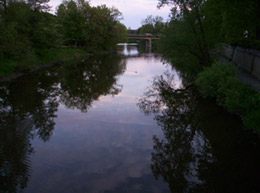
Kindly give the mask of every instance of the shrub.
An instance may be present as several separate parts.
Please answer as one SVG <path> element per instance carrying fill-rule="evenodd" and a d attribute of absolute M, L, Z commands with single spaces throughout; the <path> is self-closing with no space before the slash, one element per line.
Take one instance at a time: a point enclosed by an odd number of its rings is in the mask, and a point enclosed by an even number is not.
<path fill-rule="evenodd" d="M 244 125 L 248 128 L 253 129 L 259 132 L 260 132 L 260 109 L 255 110 L 251 111 L 245 116 L 245 117 L 243 121 Z"/>
<path fill-rule="evenodd" d="M 212 66 L 205 69 L 205 70 L 198 74 L 196 81 L 195 79 L 195 84 L 204 98 L 209 97 L 215 97 L 219 96 L 220 99 L 223 91 L 224 93 L 227 85 L 226 83 L 232 79 L 236 78 L 238 73 L 237 74 L 237 69 L 233 66 L 229 64 L 217 62 L 212 65 Z"/>
<path fill-rule="evenodd" d="M 250 86 L 241 82 L 238 78 L 237 74 L 237 69 L 230 64 L 225 63 L 215 62 L 212 66 L 199 73 L 195 81 L 195 85 L 198 87 L 199 91 L 204 98 L 210 97 L 216 99 L 218 105 L 222 106 L 229 111 L 234 113 L 238 113 L 244 116 L 244 123 L 246 127 L 254 129 L 259 130 L 260 124 L 259 122 L 260 118 L 260 109 L 259 111 L 260 103 L 260 94 L 256 91 Z"/>

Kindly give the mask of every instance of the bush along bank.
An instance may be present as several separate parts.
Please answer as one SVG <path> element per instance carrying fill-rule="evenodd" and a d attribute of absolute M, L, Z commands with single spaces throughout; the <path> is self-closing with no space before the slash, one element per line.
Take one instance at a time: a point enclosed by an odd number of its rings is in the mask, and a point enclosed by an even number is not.
<path fill-rule="evenodd" d="M 256 91 L 250 86 L 246 84 L 241 82 L 238 77 L 238 69 L 231 64 L 218 62 L 214 62 L 213 65 L 207 68 L 203 71 L 199 73 L 195 81 L 195 84 L 203 98 L 212 98 L 216 99 L 217 104 L 223 107 L 229 111 L 229 112 L 238 114 L 242 116 L 243 122 L 246 127 L 260 132 L 260 93 Z"/>
<path fill-rule="evenodd" d="M 61 48 L 58 48 L 54 49 L 49 49 L 41 50 L 41 54 L 40 54 L 36 57 L 35 57 L 33 62 L 26 66 L 20 65 L 22 64 L 17 61 L 8 59 L 0 59 L 0 82 L 7 82 L 23 75 L 46 67 L 62 64 L 62 63 L 91 55 L 91 54 L 85 51 L 80 49 Z"/>

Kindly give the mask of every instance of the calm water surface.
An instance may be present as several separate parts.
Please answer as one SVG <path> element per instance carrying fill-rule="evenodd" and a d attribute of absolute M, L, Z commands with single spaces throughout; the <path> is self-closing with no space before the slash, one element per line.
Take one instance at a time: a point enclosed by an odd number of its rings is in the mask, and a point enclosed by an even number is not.
<path fill-rule="evenodd" d="M 100 56 L 88 58 L 58 67 L 49 68 L 29 75 L 7 84 L 0 85 L 0 127 L 0 192 L 51 193 L 99 193 L 106 192 L 122 193 L 149 192 L 154 193 L 181 192 L 210 192 L 214 193 L 231 192 L 259 192 L 260 166 L 260 148 L 258 135 L 244 129 L 239 117 L 229 115 L 210 101 L 204 101 L 199 98 L 193 88 L 186 88 L 187 82 L 181 78 L 184 74 L 175 70 L 168 64 L 163 64 L 161 56 L 154 54 L 139 54 L 136 45 L 120 45 L 118 55 Z"/>

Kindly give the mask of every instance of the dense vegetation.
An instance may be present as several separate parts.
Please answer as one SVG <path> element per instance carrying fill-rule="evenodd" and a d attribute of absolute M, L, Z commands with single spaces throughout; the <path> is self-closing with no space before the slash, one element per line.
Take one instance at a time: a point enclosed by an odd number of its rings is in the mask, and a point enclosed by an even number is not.
<path fill-rule="evenodd" d="M 73 61 L 73 65 L 67 64 L 57 67 L 46 69 L 45 71 L 33 73 L 18 80 L 11 82 L 0 87 L 0 150 L 0 192 L 11 193 L 23 192 L 28 185 L 31 174 L 31 165 L 32 154 L 36 152 L 32 144 L 32 140 L 38 138 L 45 142 L 51 139 L 56 127 L 56 120 L 59 103 L 70 109 L 77 109 L 86 113 L 100 96 L 110 95 L 114 96 L 121 92 L 122 86 L 117 84 L 118 75 L 125 73 L 126 63 L 121 61 L 120 57 L 114 54 L 109 55 L 97 56 L 88 57 L 86 61 L 79 60 Z"/>
<path fill-rule="evenodd" d="M 210 67 L 199 73 L 195 83 L 199 90 L 201 94 L 204 98 L 216 98 L 217 104 L 225 108 L 229 111 L 233 113 L 238 113 L 244 116 L 243 120 L 245 125 L 250 128 L 260 131 L 260 118 L 260 94 L 247 84 L 240 82 L 238 75 L 238 70 L 234 66 L 230 64 L 217 62 Z"/>
<path fill-rule="evenodd" d="M 213 60 L 210 56 L 210 51 L 215 48 L 216 44 L 223 42 L 246 45 L 247 44 L 259 44 L 258 40 L 260 40 L 260 22 L 258 18 L 260 17 L 260 11 L 259 13 L 260 4 L 258 1 L 252 0 L 247 1 L 239 0 L 228 1 L 224 0 L 159 0 L 159 6 L 163 6 L 167 4 L 172 4 L 173 6 L 171 14 L 171 19 L 166 26 L 163 34 L 161 37 L 162 46 L 161 47 L 162 51 L 167 52 L 167 55 L 177 58 L 189 58 L 190 61 L 198 61 L 203 66 L 210 66 Z"/>
<path fill-rule="evenodd" d="M 259 108 L 260 104 L 260 99 L 259 94 L 253 89 L 239 81 L 236 68 L 228 64 L 217 62 L 218 56 L 215 51 L 219 44 L 223 42 L 233 45 L 258 49 L 260 45 L 260 14 L 259 10 L 260 2 L 253 0 L 246 1 L 242 0 L 234 0 L 230 1 L 222 0 L 159 0 L 158 6 L 171 5 L 172 7 L 170 21 L 166 23 L 161 34 L 161 39 L 159 45 L 160 49 L 169 60 L 176 66 L 183 69 L 193 71 L 194 76 L 192 80 L 195 84 L 204 98 L 215 98 L 218 105 L 222 106 L 231 112 L 242 115 L 243 120 L 247 128 L 260 130 L 259 125 L 260 112 Z"/>
<path fill-rule="evenodd" d="M 88 2 L 82 0 L 77 3 L 73 1 L 66 1 L 59 6 L 57 13 L 57 18 L 59 26 L 58 30 L 62 35 L 62 39 L 64 44 L 76 47 L 83 47 L 90 51 L 103 50 L 109 50 L 115 48 L 116 44 L 117 43 L 122 41 L 126 34 L 126 27 L 118 21 L 122 18 L 122 14 L 115 8 L 109 8 L 103 5 L 96 7 L 91 7 Z"/>
<path fill-rule="evenodd" d="M 34 66 L 42 63 L 42 61 L 49 62 L 78 53 L 82 53 L 100 51 L 110 51 L 115 48 L 116 43 L 124 38 L 126 31 L 125 25 L 120 24 L 121 14 L 116 8 L 109 8 L 104 5 L 96 7 L 91 7 L 88 2 L 82 0 L 75 2 L 72 0 L 63 2 L 59 7 L 55 16 L 49 13 L 50 8 L 47 4 L 49 0 L 34 0 L 22 1 L 0 0 L 0 76 L 8 75 L 14 71 L 22 71 L 30 69 Z M 79 48 L 85 50 L 85 52 L 79 51 L 75 51 L 67 48 Z"/>

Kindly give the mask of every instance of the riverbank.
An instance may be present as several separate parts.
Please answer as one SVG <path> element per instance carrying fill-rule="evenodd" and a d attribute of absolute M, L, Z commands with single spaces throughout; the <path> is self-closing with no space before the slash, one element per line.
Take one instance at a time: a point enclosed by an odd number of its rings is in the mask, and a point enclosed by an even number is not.
<path fill-rule="evenodd" d="M 29 66 L 28 68 L 24 69 L 19 69 L 19 63 L 20 62 L 6 59 L 0 59 L 0 83 L 2 83 L 10 81 L 15 79 L 19 77 L 35 71 L 52 66 L 59 65 L 65 62 L 67 62 L 73 60 L 78 59 L 92 55 L 94 54 L 90 53 L 89 53 L 84 50 L 80 49 L 62 48 L 57 48 L 59 49 L 43 50 L 39 56 L 35 59 L 34 64 L 30 65 Z"/>
<path fill-rule="evenodd" d="M 241 75 L 236 67 L 229 63 L 215 62 L 210 67 L 206 68 L 201 72 L 197 76 L 195 80 L 195 84 L 203 98 L 213 98 L 216 100 L 216 104 L 224 108 L 231 113 L 240 115 L 246 128 L 255 130 L 259 132 L 260 130 L 260 123 L 259 119 L 260 115 L 260 96 L 258 91 L 256 87 L 252 87 L 249 82 L 245 83 L 245 79 L 242 83 Z M 250 81 L 247 78 L 246 81 Z"/>

